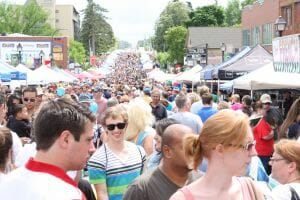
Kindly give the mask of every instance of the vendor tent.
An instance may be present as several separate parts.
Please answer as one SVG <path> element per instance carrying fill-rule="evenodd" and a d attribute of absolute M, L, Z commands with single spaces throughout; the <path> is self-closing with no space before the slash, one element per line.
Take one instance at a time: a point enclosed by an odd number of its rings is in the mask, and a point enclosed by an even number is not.
<path fill-rule="evenodd" d="M 13 66 L 9 65 L 9 64 L 2 60 L 0 60 L 0 67 L 11 74 L 11 80 L 26 80 L 27 76 L 27 74 L 23 72 L 19 71 Z"/>
<path fill-rule="evenodd" d="M 208 69 L 204 72 L 204 79 L 207 80 L 218 79 L 218 70 L 227 66 L 235 62 L 241 58 L 248 53 L 251 49 L 250 47 L 247 47 L 245 48 L 234 56 L 228 60 L 220 64 L 215 66 L 215 67 Z"/>
<path fill-rule="evenodd" d="M 68 82 L 72 82 L 73 80 L 53 70 L 46 66 L 42 66 L 34 70 L 35 75 L 33 79 L 31 80 L 29 79 L 27 80 L 28 84 L 45 84 L 53 82 L 61 82 L 59 81 Z"/>
<path fill-rule="evenodd" d="M 53 70 L 62 74 L 67 77 L 73 81 L 78 80 L 78 79 L 65 71 L 56 67 L 54 68 L 53 69 Z"/>
<path fill-rule="evenodd" d="M 257 45 L 243 56 L 235 62 L 218 70 L 218 79 L 223 80 L 231 80 L 240 76 L 244 75 L 265 65 L 271 62 L 272 62 L 273 58 L 271 54 L 269 52 L 259 45 Z"/>
<path fill-rule="evenodd" d="M 254 90 L 275 89 L 295 89 L 300 88 L 300 74 L 298 73 L 276 72 L 274 71 L 273 62 L 270 63 L 250 73 L 233 80 L 233 87 L 237 89 Z"/>
<path fill-rule="evenodd" d="M 194 67 L 189 70 L 188 70 L 184 72 L 179 76 L 176 77 L 175 80 L 180 81 L 186 81 L 195 82 L 200 81 L 200 72 L 202 69 L 203 68 L 199 65 L 195 65 Z"/>

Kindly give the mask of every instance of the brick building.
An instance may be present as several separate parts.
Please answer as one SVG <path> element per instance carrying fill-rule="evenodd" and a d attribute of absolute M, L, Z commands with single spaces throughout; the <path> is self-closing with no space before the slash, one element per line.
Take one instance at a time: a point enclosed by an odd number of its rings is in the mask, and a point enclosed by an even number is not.
<path fill-rule="evenodd" d="M 274 24 L 276 20 L 279 16 L 279 0 L 261 0 L 256 2 L 252 5 L 246 6 L 242 12 L 242 42 L 243 46 L 249 46 L 253 47 L 259 44 L 265 48 L 270 51 L 272 50 L 272 40 L 275 36 L 275 29 Z"/>
<path fill-rule="evenodd" d="M 68 41 L 67 37 L 60 37 L 38 36 L 29 36 L 17 34 L 14 34 L 6 36 L 0 36 L 0 59 L 15 66 L 20 62 L 33 69 L 37 68 L 42 64 L 49 64 L 50 66 L 52 60 L 52 65 L 58 66 L 63 68 L 67 68 L 68 64 Z M 20 52 L 17 47 L 18 45 L 22 47 Z"/>
<path fill-rule="evenodd" d="M 279 10 L 280 14 L 286 21 L 287 22 L 285 30 L 282 35 L 288 35 L 300 33 L 300 2 L 297 0 L 279 0 Z"/>

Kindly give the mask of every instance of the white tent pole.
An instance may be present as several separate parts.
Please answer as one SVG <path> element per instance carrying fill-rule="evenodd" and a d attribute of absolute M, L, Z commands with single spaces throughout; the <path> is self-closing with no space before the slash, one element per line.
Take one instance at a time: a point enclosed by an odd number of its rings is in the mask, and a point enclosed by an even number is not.
<path fill-rule="evenodd" d="M 218 94 L 220 83 L 220 79 L 218 79 L 217 86 L 217 92 Z"/>

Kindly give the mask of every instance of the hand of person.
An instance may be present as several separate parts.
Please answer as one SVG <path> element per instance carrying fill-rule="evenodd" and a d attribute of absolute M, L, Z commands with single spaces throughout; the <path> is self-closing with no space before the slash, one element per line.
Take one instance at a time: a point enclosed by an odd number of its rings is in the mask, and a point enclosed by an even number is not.
<path fill-rule="evenodd" d="M 23 145 L 27 144 L 32 140 L 30 138 L 26 137 L 22 137 L 20 138 Z"/>

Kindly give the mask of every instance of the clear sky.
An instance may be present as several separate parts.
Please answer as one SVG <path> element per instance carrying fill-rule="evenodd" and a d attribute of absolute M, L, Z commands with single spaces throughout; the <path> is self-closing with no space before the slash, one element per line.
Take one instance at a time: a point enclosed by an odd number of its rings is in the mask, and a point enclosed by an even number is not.
<path fill-rule="evenodd" d="M 104 14 L 109 18 L 108 21 L 112 27 L 115 35 L 118 39 L 127 41 L 134 44 L 139 40 L 147 38 L 154 34 L 154 27 L 156 20 L 158 20 L 160 14 L 166 6 L 170 0 L 93 0 L 97 3 L 108 10 L 108 13 Z M 56 0 L 57 4 L 73 4 L 78 11 L 80 11 L 85 8 L 87 4 L 87 0 Z M 215 0 L 189 0 L 192 4 L 194 9 L 199 6 L 207 5 L 215 3 Z M 4 1 L 9 2 L 21 4 L 27 0 L 6 0 Z M 219 5 L 226 6 L 228 0 L 218 0 Z"/>

